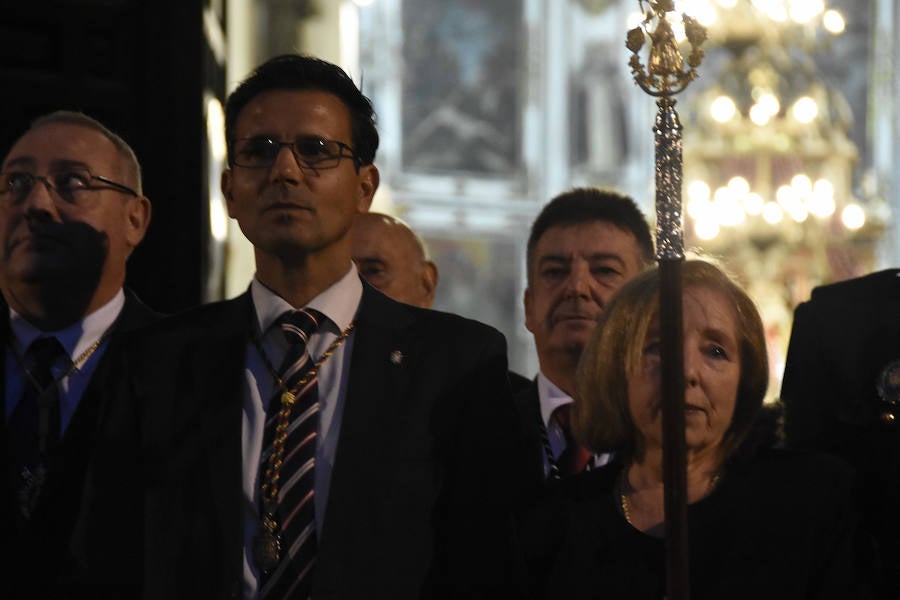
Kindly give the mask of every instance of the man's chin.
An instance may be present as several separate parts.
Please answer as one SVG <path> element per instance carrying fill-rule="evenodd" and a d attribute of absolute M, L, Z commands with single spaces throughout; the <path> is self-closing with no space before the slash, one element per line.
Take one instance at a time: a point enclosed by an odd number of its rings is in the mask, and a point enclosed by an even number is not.
<path fill-rule="evenodd" d="M 596 325 L 596 319 L 580 318 L 575 319 L 567 319 L 557 322 L 556 327 L 557 331 L 562 335 L 567 336 L 582 336 L 589 337 Z"/>
<path fill-rule="evenodd" d="M 45 253 L 21 252 L 8 258 L 4 269 L 7 277 L 30 283 L 47 283 L 48 278 L 66 277 L 68 273 L 78 269 L 78 265 L 73 263 L 71 253 Z"/>

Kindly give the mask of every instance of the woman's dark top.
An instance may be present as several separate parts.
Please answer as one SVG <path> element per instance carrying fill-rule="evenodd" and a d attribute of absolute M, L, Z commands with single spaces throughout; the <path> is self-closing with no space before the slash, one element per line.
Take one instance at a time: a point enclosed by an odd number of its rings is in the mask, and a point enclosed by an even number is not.
<path fill-rule="evenodd" d="M 855 514 L 851 507 L 852 473 L 848 466 L 831 457 L 778 450 L 762 450 L 753 458 L 731 461 L 711 494 L 688 507 L 691 600 L 861 599 L 870 597 L 872 550 L 870 544 L 858 534 Z M 562 481 L 550 490 L 538 508 L 525 514 L 521 531 L 526 563 L 537 597 L 571 600 L 593 598 L 603 599 L 662 600 L 665 588 L 664 541 L 635 530 L 623 517 L 616 485 L 623 464 L 615 462 L 604 468 Z"/>

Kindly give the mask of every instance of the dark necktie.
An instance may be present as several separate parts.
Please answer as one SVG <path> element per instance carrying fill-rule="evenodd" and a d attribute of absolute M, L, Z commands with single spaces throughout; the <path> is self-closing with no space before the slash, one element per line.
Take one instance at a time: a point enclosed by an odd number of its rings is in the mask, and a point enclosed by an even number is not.
<path fill-rule="evenodd" d="M 279 430 L 279 417 L 282 410 L 282 389 L 278 391 L 270 403 L 265 426 L 261 470 L 264 480 L 270 479 L 272 465 L 269 457 L 274 453 L 282 452 L 280 472 L 276 482 L 277 494 L 270 508 L 275 518 L 281 548 L 278 563 L 261 573 L 260 598 L 276 600 L 286 598 L 307 599 L 310 593 L 316 555 L 316 540 L 314 495 L 316 442 L 319 417 L 317 382 L 307 347 L 307 341 L 324 317 L 320 313 L 310 310 L 296 310 L 282 317 L 281 327 L 289 343 L 289 347 L 279 373 L 285 388 L 296 397 L 288 419 L 280 425 L 287 430 Z"/>
<path fill-rule="evenodd" d="M 586 470 L 589 461 L 592 455 L 591 451 L 577 443 L 572 434 L 570 420 L 571 404 L 566 404 L 557 408 L 553 413 L 553 417 L 561 427 L 566 443 L 566 447 L 557 458 L 557 465 L 562 476 L 566 476 Z"/>
<path fill-rule="evenodd" d="M 15 463 L 14 483 L 22 514 L 26 519 L 30 518 L 46 476 L 47 455 L 58 444 L 60 433 L 60 416 L 58 383 L 51 374 L 51 366 L 64 355 L 64 350 L 55 337 L 48 337 L 35 340 L 26 351 L 24 358 L 26 369 L 23 396 L 10 418 L 10 436 L 12 440 Z"/>

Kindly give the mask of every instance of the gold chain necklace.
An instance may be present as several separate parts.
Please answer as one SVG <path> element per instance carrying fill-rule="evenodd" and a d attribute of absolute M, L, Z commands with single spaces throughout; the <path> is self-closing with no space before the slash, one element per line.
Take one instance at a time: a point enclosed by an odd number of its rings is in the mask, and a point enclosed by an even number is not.
<path fill-rule="evenodd" d="M 627 473 L 626 469 L 623 469 L 621 479 L 619 485 L 619 499 L 622 513 L 629 525 L 635 527 L 631 517 L 630 506 L 625 490 L 625 484 L 627 480 Z M 720 478 L 720 474 L 716 473 L 711 480 L 708 493 L 710 493 L 714 490 L 718 483 Z"/>
<path fill-rule="evenodd" d="M 321 367 L 343 343 L 354 329 L 356 322 L 351 322 L 348 326 L 332 343 L 300 380 L 289 390 L 265 353 L 260 341 L 254 337 L 254 342 L 258 351 L 281 391 L 280 405 L 271 453 L 268 458 L 261 488 L 263 513 L 262 522 L 263 531 L 256 541 L 255 557 L 265 572 L 277 565 L 281 551 L 281 541 L 278 532 L 278 524 L 274 512 L 279 489 L 279 483 L 291 413 L 299 390 L 316 377 Z"/>
<path fill-rule="evenodd" d="M 107 338 L 108 329 L 93 343 L 77 357 L 72 361 L 68 368 L 59 377 L 55 378 L 50 387 L 57 386 L 65 379 L 70 376 L 85 363 L 86 363 L 100 346 Z M 18 351 L 10 340 L 10 346 L 18 363 L 19 363 L 29 382 L 40 394 L 43 390 L 31 371 L 25 365 L 24 357 Z"/>

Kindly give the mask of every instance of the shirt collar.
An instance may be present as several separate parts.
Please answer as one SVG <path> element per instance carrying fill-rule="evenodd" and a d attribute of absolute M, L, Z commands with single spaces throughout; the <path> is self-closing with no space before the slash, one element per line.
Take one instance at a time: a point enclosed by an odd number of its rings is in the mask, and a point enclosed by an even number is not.
<path fill-rule="evenodd" d="M 561 406 L 572 403 L 572 398 L 552 382 L 540 371 L 537 377 L 538 392 L 540 405 L 541 415 L 545 426 L 548 426 L 552 415 L 554 411 Z"/>
<path fill-rule="evenodd" d="M 353 320 L 361 299 L 363 288 L 355 267 L 351 264 L 350 268 L 344 276 L 312 299 L 304 308 L 314 309 L 324 314 L 337 329 L 337 334 L 345 330 Z M 286 312 L 296 308 L 262 283 L 254 276 L 251 286 L 251 295 L 256 313 L 259 331 L 264 332 Z"/>
<path fill-rule="evenodd" d="M 33 341 L 42 336 L 53 336 L 57 339 L 73 362 L 93 344 L 100 339 L 116 320 L 124 307 L 125 296 L 121 287 L 117 294 L 107 303 L 95 311 L 69 326 L 60 330 L 47 332 L 36 327 L 10 307 L 9 312 L 10 324 L 19 353 L 23 354 Z"/>

